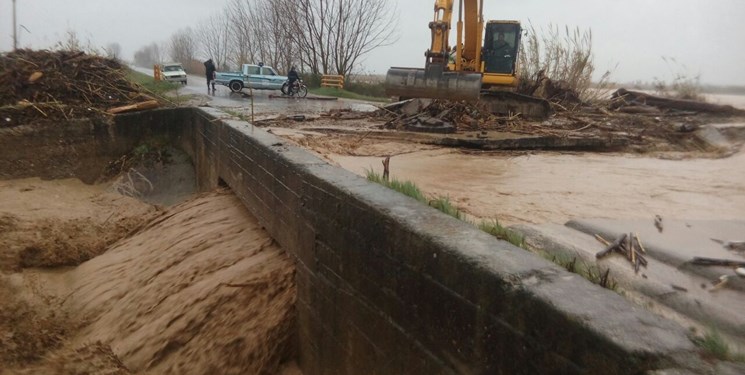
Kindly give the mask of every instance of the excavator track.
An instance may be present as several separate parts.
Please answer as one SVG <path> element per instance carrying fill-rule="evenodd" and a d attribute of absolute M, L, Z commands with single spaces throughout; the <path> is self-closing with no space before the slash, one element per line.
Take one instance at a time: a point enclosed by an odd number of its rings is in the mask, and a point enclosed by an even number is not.
<path fill-rule="evenodd" d="M 523 118 L 535 120 L 540 120 L 548 118 L 552 113 L 552 109 L 550 103 L 544 99 L 508 91 L 503 91 L 481 90 L 480 102 L 485 105 L 490 112 L 499 115 L 510 116 L 519 115 Z"/>

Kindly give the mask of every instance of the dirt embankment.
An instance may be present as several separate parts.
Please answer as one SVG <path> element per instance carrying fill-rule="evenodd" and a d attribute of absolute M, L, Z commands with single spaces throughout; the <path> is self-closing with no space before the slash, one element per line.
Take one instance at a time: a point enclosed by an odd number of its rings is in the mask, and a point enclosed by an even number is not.
<path fill-rule="evenodd" d="M 297 369 L 282 370 L 283 364 L 293 358 L 294 302 L 295 298 L 294 265 L 233 195 L 223 192 L 204 195 L 168 209 L 136 233 L 117 242 L 101 255 L 71 269 L 28 269 L 21 273 L 4 272 L 0 278 L 0 296 L 4 300 L 0 312 L 0 374 L 134 374 L 258 374 L 291 373 Z M 36 216 L 72 215 L 72 210 L 57 208 Z M 77 209 L 96 209 L 95 195 L 87 204 L 74 204 Z M 9 194 L 7 181 L 0 194 Z M 4 206 L 4 212 L 20 216 Z"/>

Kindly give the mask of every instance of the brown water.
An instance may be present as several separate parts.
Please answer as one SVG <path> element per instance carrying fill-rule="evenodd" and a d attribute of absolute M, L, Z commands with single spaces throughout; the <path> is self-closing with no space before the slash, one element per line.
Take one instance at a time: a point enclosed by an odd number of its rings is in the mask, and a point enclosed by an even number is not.
<path fill-rule="evenodd" d="M 563 223 L 572 218 L 587 217 L 618 218 L 652 218 L 657 214 L 667 218 L 710 219 L 745 219 L 745 152 L 721 159 L 662 160 L 656 158 L 622 154 L 550 153 L 515 155 L 492 153 L 470 154 L 449 150 L 422 151 L 394 156 L 391 160 L 391 177 L 403 180 L 411 180 L 430 195 L 447 195 L 458 207 L 479 218 L 497 218 L 504 223 Z M 382 170 L 380 157 L 366 157 L 331 155 L 332 159 L 348 170 L 364 176 L 366 169 Z"/>
<path fill-rule="evenodd" d="M 9 337 L 25 334 L 22 344 L 33 343 L 6 354 L 10 374 L 279 374 L 299 374 L 297 366 L 283 364 L 293 359 L 294 305 L 295 298 L 294 267 L 292 262 L 235 196 L 224 191 L 200 196 L 168 209 L 135 234 L 119 241 L 104 253 L 74 268 L 26 270 L 22 273 L 0 274 L 0 299 L 12 294 L 14 303 L 9 311 L 0 303 L 0 319 L 8 317 L 17 321 L 12 328 L 0 323 L 0 345 Z M 98 196 L 94 195 L 87 207 L 93 207 Z M 0 373 L 6 367 L 0 355 Z M 48 210 L 47 216 L 54 216 L 56 211 Z"/>

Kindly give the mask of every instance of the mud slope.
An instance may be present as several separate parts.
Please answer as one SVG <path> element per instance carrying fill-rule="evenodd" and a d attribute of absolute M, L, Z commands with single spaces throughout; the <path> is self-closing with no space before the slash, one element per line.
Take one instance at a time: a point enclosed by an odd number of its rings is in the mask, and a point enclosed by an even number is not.
<path fill-rule="evenodd" d="M 233 195 L 219 191 L 200 196 L 169 209 L 136 234 L 118 242 L 103 254 L 68 271 L 28 270 L 25 275 L 27 289 L 44 289 L 64 301 L 60 309 L 84 322 L 64 344 L 41 361 L 12 373 L 35 373 L 70 374 L 75 373 L 200 374 L 275 374 L 281 371 L 284 364 L 293 359 L 294 304 L 295 300 L 294 267 L 291 261 Z"/>
<path fill-rule="evenodd" d="M 83 330 L 76 341 L 80 344 L 99 341 L 110 344 L 114 352 L 131 371 L 164 374 L 243 374 L 276 373 L 280 362 L 291 354 L 287 350 L 293 323 L 295 290 L 293 278 L 294 269 L 289 259 L 234 196 L 222 193 L 214 193 L 178 205 L 137 235 L 120 242 L 105 254 L 78 267 L 72 276 L 71 309 L 91 318 L 91 324 Z"/>

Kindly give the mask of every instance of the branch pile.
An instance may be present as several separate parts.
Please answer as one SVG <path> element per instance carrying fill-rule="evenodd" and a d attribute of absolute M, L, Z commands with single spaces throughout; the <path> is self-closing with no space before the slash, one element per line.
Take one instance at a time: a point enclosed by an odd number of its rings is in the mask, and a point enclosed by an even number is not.
<path fill-rule="evenodd" d="M 480 130 L 495 129 L 509 121 L 517 121 L 517 117 L 502 117 L 492 114 L 482 103 L 472 103 L 456 101 L 424 99 L 412 99 L 387 105 L 375 113 L 377 117 L 382 117 L 388 120 L 383 127 L 387 129 L 418 131 L 438 133 L 451 133 L 457 130 Z"/>
<path fill-rule="evenodd" d="M 54 120 L 103 115 L 106 110 L 132 104 L 154 99 L 142 93 L 142 89 L 127 79 L 122 65 L 115 60 L 86 54 L 79 51 L 51 51 L 19 50 L 0 56 L 0 126 L 13 126 L 40 119 L 49 119 Z"/>

